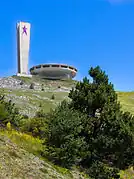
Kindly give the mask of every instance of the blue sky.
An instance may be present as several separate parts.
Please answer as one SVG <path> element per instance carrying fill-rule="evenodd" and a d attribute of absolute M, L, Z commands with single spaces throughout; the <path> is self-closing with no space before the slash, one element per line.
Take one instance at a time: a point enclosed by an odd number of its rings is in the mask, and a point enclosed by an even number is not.
<path fill-rule="evenodd" d="M 109 76 L 110 80 L 114 85 L 116 90 L 129 91 L 134 90 L 134 0 L 48 0 L 41 0 L 35 1 L 31 0 L 25 1 L 12 0 L 12 1 L 5 0 L 1 1 L 0 10 L 0 26 L 1 24 L 0 33 L 0 76 L 8 76 L 16 73 L 16 22 L 21 21 L 27 21 L 31 23 L 31 34 L 29 67 L 35 64 L 56 62 L 74 65 L 79 71 L 76 78 L 81 79 L 88 74 L 88 71 L 91 66 L 99 65 Z"/>

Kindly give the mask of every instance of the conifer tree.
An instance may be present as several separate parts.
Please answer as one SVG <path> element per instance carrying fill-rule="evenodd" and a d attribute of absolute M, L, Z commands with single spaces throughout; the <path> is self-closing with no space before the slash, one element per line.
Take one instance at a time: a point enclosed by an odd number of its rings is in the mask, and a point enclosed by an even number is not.
<path fill-rule="evenodd" d="M 84 129 L 81 135 L 84 136 L 87 143 L 88 150 L 84 152 L 86 153 L 83 161 L 83 165 L 87 166 L 92 165 L 93 162 L 99 160 L 97 161 L 103 162 L 108 165 L 114 167 L 120 168 L 124 168 L 134 163 L 134 117 L 128 112 L 126 113 L 122 112 L 121 107 L 118 101 L 116 93 L 113 86 L 109 81 L 108 77 L 105 72 L 101 70 L 99 66 L 89 69 L 89 75 L 93 78 L 93 82 L 86 78 L 84 78 L 82 82 L 78 82 L 75 88 L 71 90 L 69 96 L 72 100 L 70 106 L 74 109 L 86 114 L 88 117 L 83 121 Z"/>

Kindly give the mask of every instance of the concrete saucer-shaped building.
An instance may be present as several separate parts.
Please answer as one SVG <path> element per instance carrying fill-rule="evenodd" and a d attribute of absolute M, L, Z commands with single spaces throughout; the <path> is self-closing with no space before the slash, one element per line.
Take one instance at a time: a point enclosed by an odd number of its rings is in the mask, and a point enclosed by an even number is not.
<path fill-rule="evenodd" d="M 71 66 L 63 64 L 41 64 L 43 65 L 32 66 L 34 67 L 30 68 L 30 71 L 31 75 L 40 76 L 41 78 L 50 79 L 71 79 L 75 77 L 77 73 L 77 69 Z"/>

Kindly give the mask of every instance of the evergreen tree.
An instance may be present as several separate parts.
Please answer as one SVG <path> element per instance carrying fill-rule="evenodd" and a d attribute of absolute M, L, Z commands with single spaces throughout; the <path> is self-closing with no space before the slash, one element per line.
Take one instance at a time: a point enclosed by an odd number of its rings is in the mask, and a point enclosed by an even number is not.
<path fill-rule="evenodd" d="M 82 165 L 86 166 L 90 166 L 94 161 L 98 161 L 103 162 L 108 165 L 113 167 L 124 168 L 129 165 L 134 164 L 134 117 L 129 113 L 123 113 L 117 98 L 117 95 L 112 84 L 110 83 L 107 75 L 101 70 L 99 66 L 95 68 L 91 68 L 89 71 L 89 75 L 93 78 L 93 83 L 85 77 L 82 82 L 78 82 L 75 88 L 71 90 L 69 96 L 72 100 L 70 106 L 74 109 L 86 114 L 89 118 L 83 121 L 83 125 L 84 130 L 81 132 L 81 136 L 85 137 L 86 143 L 87 141 L 88 150 L 85 151 L 85 155 L 83 159 Z"/>
<path fill-rule="evenodd" d="M 46 126 L 45 131 L 46 146 L 47 151 L 44 152 L 45 156 L 46 156 L 55 163 L 61 165 L 65 167 L 70 167 L 75 164 L 80 165 L 92 178 L 99 179 L 106 179 L 119 178 L 119 174 L 118 176 L 119 169 L 124 169 L 129 166 L 134 164 L 134 117 L 128 112 L 123 112 L 117 97 L 114 87 L 109 81 L 108 77 L 105 72 L 101 70 L 99 66 L 89 69 L 89 74 L 93 79 L 92 83 L 88 78 L 84 78 L 82 82 L 78 82 L 75 88 L 70 91 L 69 96 L 71 98 L 71 102 L 68 103 L 64 101 L 53 111 L 46 116 L 41 112 L 36 115 L 45 119 L 48 119 L 44 121 Z"/>
<path fill-rule="evenodd" d="M 114 90 L 114 88 L 112 84 L 108 82 L 108 76 L 101 70 L 99 66 L 95 67 L 97 68 L 91 68 L 89 71 L 89 75 L 93 78 L 93 82 L 91 83 L 87 77 L 84 78 L 82 82 L 78 82 L 76 85 L 76 87 L 71 90 L 69 94 L 69 97 L 72 99 L 71 106 L 72 107 L 75 109 L 87 114 L 89 116 L 95 117 L 96 115 L 96 113 L 101 113 L 105 104 L 109 102 L 110 103 L 115 103 L 119 108 L 119 104 L 117 104 L 117 95 Z"/>

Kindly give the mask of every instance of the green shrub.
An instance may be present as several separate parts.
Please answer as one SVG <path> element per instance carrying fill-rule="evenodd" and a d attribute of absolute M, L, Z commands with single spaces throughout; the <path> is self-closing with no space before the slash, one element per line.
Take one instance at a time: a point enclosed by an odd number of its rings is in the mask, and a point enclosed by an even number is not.
<path fill-rule="evenodd" d="M 39 107 L 41 108 L 42 107 L 42 103 L 40 101 Z"/>
<path fill-rule="evenodd" d="M 11 100 L 7 101 L 5 100 L 5 96 L 1 95 L 0 98 L 0 121 L 4 124 L 8 123 L 6 122 L 11 122 L 11 124 L 15 125 L 13 126 L 18 126 L 19 124 L 20 119 L 21 121 L 21 115 L 19 113 L 18 108 L 16 108 L 14 102 L 13 104 Z"/>
<path fill-rule="evenodd" d="M 20 126 L 21 131 L 32 134 L 35 138 L 36 137 L 44 138 L 47 128 L 46 122 L 45 118 L 33 118 L 29 119 L 31 118 L 23 120 L 22 119 Z"/>
<path fill-rule="evenodd" d="M 23 79 L 22 81 L 21 79 L 20 85 L 23 85 L 24 83 Z"/>
<path fill-rule="evenodd" d="M 96 161 L 90 166 L 90 167 L 87 171 L 87 172 L 90 176 L 91 177 L 97 179 L 119 179 L 120 177 L 119 173 L 119 169 L 115 168 L 109 167 L 103 163 Z"/>
<path fill-rule="evenodd" d="M 24 114 L 25 115 L 22 115 L 23 120 L 24 119 L 28 119 L 29 118 L 28 115 Z"/>
<path fill-rule="evenodd" d="M 4 122 L 3 123 L 7 121 L 9 118 L 9 114 L 5 109 L 5 108 L 4 104 L 0 104 L 0 121 Z"/>
<path fill-rule="evenodd" d="M 44 91 L 44 84 L 42 84 L 41 87 L 41 91 Z"/>
<path fill-rule="evenodd" d="M 79 114 L 79 113 L 74 111 L 70 109 L 67 102 L 63 101 L 55 110 L 51 112 L 47 118 L 48 132 L 46 136 L 46 143 L 48 151 L 48 152 L 45 153 L 46 157 L 47 157 L 55 163 L 68 168 L 75 164 L 80 163 L 78 162 L 82 159 L 81 158 L 80 156 L 85 145 L 84 138 L 79 136 L 79 135 L 83 129 L 82 123 L 82 119 L 84 116 Z"/>
<path fill-rule="evenodd" d="M 31 83 L 29 87 L 29 89 L 34 89 L 35 85 L 34 83 Z"/>
<path fill-rule="evenodd" d="M 10 131 L 12 130 L 12 127 L 10 122 L 9 121 L 6 125 L 7 130 Z"/>
<path fill-rule="evenodd" d="M 35 118 L 46 118 L 48 114 L 46 114 L 43 110 L 42 108 L 41 110 L 37 111 L 35 115 Z M 41 105 L 40 107 L 42 107 Z"/>
<path fill-rule="evenodd" d="M 53 94 L 51 97 L 52 101 L 53 100 L 55 99 L 55 95 Z"/>

